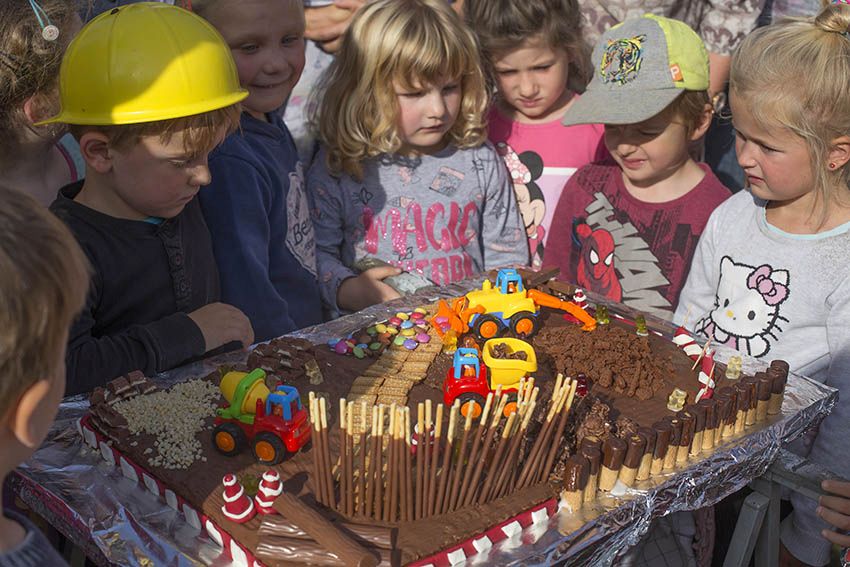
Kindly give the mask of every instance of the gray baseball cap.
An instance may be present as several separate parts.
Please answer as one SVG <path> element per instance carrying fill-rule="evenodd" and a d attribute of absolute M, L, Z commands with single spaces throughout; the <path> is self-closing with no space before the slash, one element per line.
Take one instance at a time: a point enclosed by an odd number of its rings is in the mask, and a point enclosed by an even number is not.
<path fill-rule="evenodd" d="M 699 91 L 709 89 L 709 66 L 708 53 L 702 40 L 688 25 L 680 21 L 645 13 L 642 17 L 627 20 L 604 33 L 594 49 L 592 57 L 594 75 L 585 93 L 574 102 L 564 115 L 561 124 L 568 125 L 592 123 L 613 124 L 632 124 L 641 122 L 654 116 L 663 110 L 679 95 L 686 90 Z"/>

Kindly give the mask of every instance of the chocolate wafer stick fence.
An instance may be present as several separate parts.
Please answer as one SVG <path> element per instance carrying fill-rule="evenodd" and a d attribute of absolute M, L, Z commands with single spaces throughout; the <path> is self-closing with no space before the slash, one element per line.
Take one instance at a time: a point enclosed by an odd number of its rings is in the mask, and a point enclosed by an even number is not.
<path fill-rule="evenodd" d="M 313 426 L 313 473 L 310 480 L 317 501 L 348 517 L 390 522 L 407 521 L 443 514 L 475 503 L 484 504 L 548 479 L 554 468 L 576 389 L 576 382 L 559 376 L 548 404 L 538 402 L 539 390 L 532 379 L 522 381 L 516 393 L 491 392 L 479 416 L 473 416 L 474 403 L 463 409 L 457 400 L 448 410 L 443 404 L 420 403 L 415 410 L 415 423 L 411 423 L 411 409 L 404 406 L 357 406 L 343 399 L 339 400 L 340 415 L 338 436 L 329 435 L 326 401 L 310 393 L 311 422 Z M 338 437 L 337 458 L 331 461 L 329 440 Z M 528 432 L 536 412 L 540 427 L 533 439 Z"/>

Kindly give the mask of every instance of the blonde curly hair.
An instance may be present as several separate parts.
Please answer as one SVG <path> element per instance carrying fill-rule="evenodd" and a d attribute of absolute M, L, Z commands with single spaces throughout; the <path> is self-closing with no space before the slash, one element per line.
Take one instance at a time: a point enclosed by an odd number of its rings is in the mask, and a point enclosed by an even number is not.
<path fill-rule="evenodd" d="M 348 174 L 357 179 L 363 178 L 362 160 L 385 154 L 395 153 L 403 146 L 398 131 L 398 106 L 394 82 L 405 88 L 414 88 L 456 78 L 460 81 L 462 97 L 458 118 L 447 134 L 448 142 L 462 148 L 476 147 L 487 138 L 483 115 L 487 104 L 487 94 L 475 38 L 444 0 L 378 0 L 365 6 L 357 13 L 345 35 L 340 51 L 316 92 L 323 98 L 314 107 L 312 122 L 327 152 L 327 166 L 334 175 Z"/>

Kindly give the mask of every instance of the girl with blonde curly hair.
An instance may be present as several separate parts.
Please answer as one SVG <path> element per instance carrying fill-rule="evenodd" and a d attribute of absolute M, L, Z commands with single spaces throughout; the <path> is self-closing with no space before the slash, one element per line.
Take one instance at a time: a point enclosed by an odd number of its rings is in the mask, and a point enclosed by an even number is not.
<path fill-rule="evenodd" d="M 516 202 L 503 162 L 487 140 L 483 116 L 488 99 L 475 38 L 444 0 L 377 0 L 360 9 L 344 37 L 342 47 L 323 84 L 323 98 L 315 118 L 322 147 L 308 175 L 308 190 L 317 211 L 314 216 L 321 292 L 331 314 L 358 309 L 399 296 L 383 279 L 403 271 L 414 272 L 438 284 L 450 283 L 497 266 L 528 263 L 528 252 Z M 355 265 L 369 256 L 392 265 L 356 272 Z"/>

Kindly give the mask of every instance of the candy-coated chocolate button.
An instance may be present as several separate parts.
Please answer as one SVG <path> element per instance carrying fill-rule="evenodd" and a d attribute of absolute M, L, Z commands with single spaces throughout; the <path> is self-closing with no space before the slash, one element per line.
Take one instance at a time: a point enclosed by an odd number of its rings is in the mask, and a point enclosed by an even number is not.
<path fill-rule="evenodd" d="M 404 340 L 403 345 L 406 349 L 411 350 L 412 350 L 416 349 L 419 343 L 416 341 L 412 339 L 408 339 Z"/>

